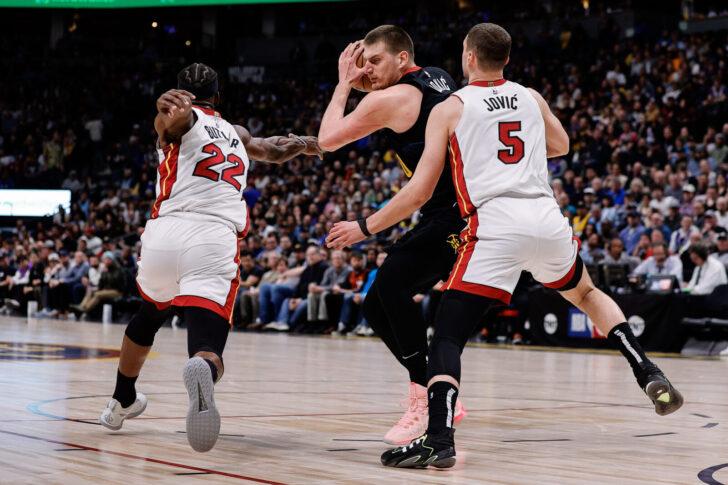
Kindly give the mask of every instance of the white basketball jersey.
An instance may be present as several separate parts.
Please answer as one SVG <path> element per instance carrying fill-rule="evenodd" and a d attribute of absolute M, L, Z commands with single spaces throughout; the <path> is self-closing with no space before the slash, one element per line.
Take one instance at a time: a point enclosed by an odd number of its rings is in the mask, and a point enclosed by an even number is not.
<path fill-rule="evenodd" d="M 212 109 L 195 106 L 193 110 L 197 118 L 195 123 L 179 142 L 158 150 L 160 162 L 156 188 L 157 198 L 152 208 L 151 219 L 171 214 L 192 219 L 214 220 L 229 224 L 237 233 L 245 233 L 248 223 L 248 210 L 242 195 L 246 183 L 249 161 L 246 151 L 233 126 Z"/>
<path fill-rule="evenodd" d="M 534 198 L 544 196 L 554 197 L 548 181 L 544 120 L 536 100 L 526 88 L 517 83 L 503 80 L 491 82 L 475 82 L 453 93 L 463 101 L 462 116 L 450 141 L 451 167 L 459 206 L 463 216 L 469 215 L 489 200 L 498 197 Z"/>

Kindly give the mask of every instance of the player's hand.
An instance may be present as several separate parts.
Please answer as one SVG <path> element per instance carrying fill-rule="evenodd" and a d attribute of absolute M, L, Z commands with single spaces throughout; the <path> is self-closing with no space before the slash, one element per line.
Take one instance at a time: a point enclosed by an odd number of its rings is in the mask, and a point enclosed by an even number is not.
<path fill-rule="evenodd" d="M 334 225 L 327 238 L 326 243 L 328 248 L 339 249 L 352 245 L 364 240 L 366 237 L 361 230 L 357 221 L 347 221 L 343 222 L 339 222 Z"/>
<path fill-rule="evenodd" d="M 288 138 L 295 138 L 305 143 L 306 147 L 303 153 L 306 155 L 315 156 L 322 159 L 323 157 L 323 151 L 320 147 L 318 143 L 318 138 L 314 136 L 300 136 L 290 133 Z"/>
<path fill-rule="evenodd" d="M 157 101 L 157 106 L 158 112 L 166 115 L 171 118 L 180 113 L 184 114 L 190 110 L 192 106 L 192 99 L 196 99 L 194 95 L 185 90 L 171 89 L 161 95 Z"/>
<path fill-rule="evenodd" d="M 348 45 L 340 55 L 338 66 L 339 74 L 339 83 L 351 86 L 359 80 L 364 74 L 364 69 L 356 66 L 356 62 L 358 58 L 362 53 L 364 49 L 362 41 L 357 41 Z"/>

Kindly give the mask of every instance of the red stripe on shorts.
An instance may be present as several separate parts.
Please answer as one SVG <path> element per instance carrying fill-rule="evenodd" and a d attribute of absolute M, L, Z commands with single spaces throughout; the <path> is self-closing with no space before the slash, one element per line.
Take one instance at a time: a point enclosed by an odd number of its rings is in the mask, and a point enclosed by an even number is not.
<path fill-rule="evenodd" d="M 239 250 L 236 244 L 236 254 L 234 260 L 236 267 L 236 274 L 230 283 L 230 287 L 224 305 L 222 305 L 210 299 L 193 295 L 181 295 L 176 297 L 172 300 L 172 304 L 176 306 L 190 306 L 203 308 L 212 311 L 222 317 L 232 325 L 233 313 L 235 300 L 239 286 L 240 266 Z"/>
<path fill-rule="evenodd" d="M 172 305 L 172 301 L 162 302 L 157 301 L 145 294 L 138 282 L 136 282 L 137 286 L 139 292 L 141 297 L 145 300 L 155 305 L 158 310 L 163 310 L 168 308 Z"/>
<path fill-rule="evenodd" d="M 575 261 L 571 266 L 568 272 L 561 278 L 556 281 L 549 283 L 542 283 L 545 287 L 553 289 L 558 290 L 562 288 L 570 282 L 575 272 L 578 260 L 575 256 Z M 572 240 L 577 243 L 577 256 L 581 246 L 581 241 L 577 236 L 572 236 Z"/>

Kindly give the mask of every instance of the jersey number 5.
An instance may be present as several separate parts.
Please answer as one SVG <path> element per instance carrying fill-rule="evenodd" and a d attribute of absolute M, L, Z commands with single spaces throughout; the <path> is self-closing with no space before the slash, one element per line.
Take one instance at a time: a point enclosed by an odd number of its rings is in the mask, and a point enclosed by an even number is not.
<path fill-rule="evenodd" d="M 201 148 L 203 152 L 212 156 L 203 159 L 196 164 L 193 175 L 206 178 L 216 182 L 221 179 L 230 184 L 237 190 L 241 190 L 241 184 L 235 177 L 244 175 L 245 167 L 243 160 L 233 154 L 229 154 L 226 158 L 221 150 L 216 144 L 210 143 Z M 221 174 L 211 168 L 226 161 L 234 164 L 223 170 Z"/>
<path fill-rule="evenodd" d="M 509 149 L 499 149 L 497 154 L 500 161 L 505 164 L 515 164 L 521 161 L 524 156 L 524 141 L 519 137 L 511 134 L 521 130 L 521 121 L 510 121 L 508 122 L 500 122 L 498 125 L 499 141 Z"/>

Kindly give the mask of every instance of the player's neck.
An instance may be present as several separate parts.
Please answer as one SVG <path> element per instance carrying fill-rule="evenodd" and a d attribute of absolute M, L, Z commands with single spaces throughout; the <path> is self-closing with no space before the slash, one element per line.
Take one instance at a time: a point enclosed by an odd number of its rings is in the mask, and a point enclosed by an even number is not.
<path fill-rule="evenodd" d="M 469 77 L 469 84 L 476 82 L 491 82 L 503 80 L 504 78 L 502 69 L 501 71 L 480 71 L 471 73 Z"/>
<path fill-rule="evenodd" d="M 414 63 L 411 63 L 401 69 L 400 74 L 400 79 L 405 76 L 405 75 L 418 70 L 421 68 Z"/>

